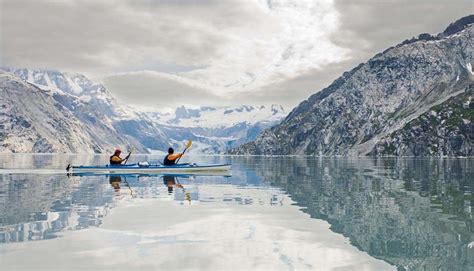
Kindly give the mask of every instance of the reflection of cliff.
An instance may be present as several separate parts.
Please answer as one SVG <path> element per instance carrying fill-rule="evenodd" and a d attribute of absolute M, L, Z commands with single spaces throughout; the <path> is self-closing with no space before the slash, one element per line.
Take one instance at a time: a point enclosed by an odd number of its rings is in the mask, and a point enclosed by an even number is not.
<path fill-rule="evenodd" d="M 65 215 L 49 212 L 49 207 L 53 201 L 59 198 L 67 197 L 71 189 L 70 184 L 63 178 L 58 180 L 57 176 L 19 174 L 21 175 L 0 175 L 0 239 L 0 243 L 43 239 L 57 229 L 57 221 Z"/>
<path fill-rule="evenodd" d="M 47 212 L 50 204 L 57 198 L 65 197 L 70 190 L 70 184 L 63 178 L 58 180 L 57 176 L 39 175 L 30 175 L 23 174 L 19 175 L 0 175 L 0 225 L 15 224 L 21 222 L 37 221 L 41 213 Z"/>
<path fill-rule="evenodd" d="M 120 199 L 131 196 L 141 198 L 152 198 L 160 195 L 160 190 L 166 190 L 162 178 L 157 176 L 147 177 L 130 176 L 126 177 L 118 176 L 111 178 L 107 176 L 100 176 L 74 177 L 68 178 L 64 175 L 41 175 L 19 174 L 8 175 L 0 174 L 0 243 L 17 242 L 54 238 L 58 232 L 66 230 L 76 230 L 94 226 L 99 226 L 104 218 Z M 187 188 L 186 192 L 179 190 L 175 194 L 175 199 L 179 201 L 188 200 L 198 200 L 197 188 L 191 189 Z M 212 183 L 225 183 L 221 177 L 206 177 L 206 181 Z M 179 180 L 184 180 L 181 176 Z"/>
<path fill-rule="evenodd" d="M 5 196 L 0 198 L 3 208 L 0 209 L 0 242 L 14 242 L 46 239 L 54 237 L 55 233 L 64 230 L 78 229 L 100 224 L 102 219 L 107 213 L 113 200 L 113 193 L 105 188 L 108 184 L 93 179 L 75 182 L 62 175 L 0 175 L 0 194 Z"/>
<path fill-rule="evenodd" d="M 471 192 L 474 188 L 468 172 L 474 162 L 470 160 L 416 160 L 402 159 L 356 160 L 327 158 L 319 159 L 257 158 L 256 162 L 249 163 L 248 167 L 255 169 L 264 180 L 285 189 L 300 206 L 306 207 L 303 211 L 314 217 L 328 221 L 331 225 L 331 229 L 350 238 L 351 243 L 373 256 L 394 264 L 401 270 L 466 270 L 474 265 L 472 250 L 466 247 L 474 238 Z"/>

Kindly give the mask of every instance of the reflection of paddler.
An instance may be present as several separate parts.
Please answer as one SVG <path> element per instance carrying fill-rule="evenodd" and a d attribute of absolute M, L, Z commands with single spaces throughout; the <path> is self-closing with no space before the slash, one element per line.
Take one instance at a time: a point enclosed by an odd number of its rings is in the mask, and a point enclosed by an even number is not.
<path fill-rule="evenodd" d="M 186 192 L 185 195 L 187 201 L 191 202 L 191 196 L 189 192 Z"/>
<path fill-rule="evenodd" d="M 120 184 L 122 181 L 122 180 L 121 176 L 110 176 L 109 178 L 109 182 L 112 187 L 113 187 L 116 192 L 119 192 L 120 190 Z"/>
<path fill-rule="evenodd" d="M 175 186 L 179 188 L 183 188 L 183 186 L 181 184 L 177 183 L 177 180 L 175 176 L 169 175 L 165 175 L 163 176 L 164 186 L 165 184 L 168 188 L 168 192 L 171 193 L 173 192 L 174 185 Z"/>

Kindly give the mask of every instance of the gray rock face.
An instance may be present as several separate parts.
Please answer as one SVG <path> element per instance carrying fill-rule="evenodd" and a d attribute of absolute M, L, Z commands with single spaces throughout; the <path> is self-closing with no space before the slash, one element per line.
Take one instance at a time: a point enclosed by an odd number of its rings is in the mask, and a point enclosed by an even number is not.
<path fill-rule="evenodd" d="M 32 85 L 16 77 L 6 73 L 0 72 L 0 147 L 0 152 L 98 152 L 110 146 L 109 144 L 102 144 L 92 139 L 89 128 L 81 124 L 73 115 L 70 111 L 55 100 L 51 94 Z M 115 143 L 112 136 L 111 143 Z"/>
<path fill-rule="evenodd" d="M 0 72 L 0 152 L 32 152 L 36 153 L 49 152 L 84 153 L 112 152 L 114 148 L 119 147 L 126 149 L 132 147 L 137 150 L 146 151 L 145 147 L 134 139 L 120 134 L 113 128 L 111 124 L 104 121 L 105 116 L 92 107 L 88 106 L 69 94 L 61 94 L 41 89 L 9 73 Z"/>
<path fill-rule="evenodd" d="M 429 111 L 408 123 L 401 129 L 380 140 L 370 154 L 373 155 L 391 155 L 414 156 L 430 156 L 434 155 L 451 156 L 474 156 L 473 146 L 474 138 L 474 100 L 472 99 L 474 92 L 474 84 L 471 84 L 466 90 L 466 92 L 450 99 L 442 104 L 432 107 Z"/>
<path fill-rule="evenodd" d="M 436 37 L 422 35 L 418 38 L 406 41 L 381 53 L 350 71 L 345 73 L 328 87 L 313 95 L 294 109 L 282 123 L 265 131 L 254 141 L 243 145 L 231 151 L 232 154 L 261 154 L 354 155 L 381 154 L 385 151 L 373 151 L 375 146 L 411 121 L 419 117 L 435 106 L 443 103 L 452 97 L 465 93 L 473 81 L 474 31 L 474 18 L 467 19 L 455 24 L 456 30 L 444 32 Z M 452 150 L 433 149 L 429 152 L 414 152 L 413 155 L 440 155 L 445 153 L 451 155 L 459 152 Z M 457 138 L 464 151 L 472 147 L 471 142 L 464 137 Z M 408 152 L 395 152 L 396 155 L 408 154 Z M 417 144 L 414 140 L 405 144 Z"/>
<path fill-rule="evenodd" d="M 218 153 L 256 138 L 257 134 L 279 121 L 284 115 L 282 106 L 274 105 L 268 108 L 248 106 L 225 108 L 202 107 L 198 109 L 178 108 L 174 118 L 155 112 L 144 112 L 119 104 L 105 87 L 92 81 L 80 74 L 70 74 L 57 71 L 4 68 L 0 68 L 3 75 L 5 92 L 11 93 L 8 102 L 4 96 L 5 109 L 0 111 L 5 116 L 5 123 L 0 124 L 0 144 L 4 146 L 0 151 L 23 152 L 110 152 L 117 146 L 125 150 L 132 149 L 136 152 L 147 153 L 148 149 L 165 151 L 170 146 L 179 148 L 187 140 L 194 140 L 192 152 L 205 153 Z M 15 108 L 20 106 L 14 95 L 19 99 L 33 103 L 35 107 L 43 107 L 47 113 L 40 120 L 26 108 L 22 111 L 6 112 L 6 108 Z M 65 125 L 75 123 L 79 128 L 72 131 L 67 126 L 57 130 L 40 127 L 43 119 Z M 19 133 L 8 124 L 12 122 L 31 129 L 23 133 L 28 140 L 20 140 L 15 136 Z M 75 137 L 76 133 L 94 147 L 74 143 L 65 139 Z M 44 131 L 43 135 L 35 136 L 34 128 Z M 65 138 L 59 142 L 55 141 L 54 135 Z M 61 109 L 59 116 L 52 111 Z M 45 96 L 38 100 L 35 95 Z M 43 98 L 49 101 L 44 103 Z M 5 83 L 9 81 L 17 83 Z"/>

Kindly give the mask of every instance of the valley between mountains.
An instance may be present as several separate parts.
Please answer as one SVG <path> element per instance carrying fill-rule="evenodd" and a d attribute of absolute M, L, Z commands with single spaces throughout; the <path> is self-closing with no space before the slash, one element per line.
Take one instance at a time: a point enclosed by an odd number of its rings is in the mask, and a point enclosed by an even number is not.
<path fill-rule="evenodd" d="M 104 86 L 89 79 L 85 75 L 48 70 L 21 69 L 5 67 L 0 69 L 0 152 L 67 153 L 108 153 L 116 147 L 143 153 L 166 150 L 170 146 L 179 147 L 187 140 L 193 140 L 192 153 L 254 155 L 293 155 L 454 156 L 473 156 L 474 104 L 473 98 L 474 78 L 474 14 L 454 22 L 436 36 L 425 33 L 387 49 L 342 75 L 326 88 L 314 94 L 294 108 L 288 115 L 281 105 L 204 106 L 197 108 L 179 107 L 172 113 L 155 110 L 141 110 L 118 102 Z"/>

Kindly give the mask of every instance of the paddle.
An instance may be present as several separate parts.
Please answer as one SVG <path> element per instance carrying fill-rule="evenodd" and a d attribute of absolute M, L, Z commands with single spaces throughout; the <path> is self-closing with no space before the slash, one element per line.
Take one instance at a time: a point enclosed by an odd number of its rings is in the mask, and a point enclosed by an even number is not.
<path fill-rule="evenodd" d="M 133 150 L 130 146 L 129 149 L 130 150 L 129 153 L 125 159 L 123 165 L 126 165 L 131 154 Z"/>
<path fill-rule="evenodd" d="M 178 177 L 176 177 L 175 176 L 176 182 L 180 187 L 180 189 L 181 187 L 184 193 L 185 191 L 185 197 L 187 201 L 188 199 L 190 206 L 191 204 L 191 197 L 190 192 L 186 191 L 186 190 L 180 183 Z"/>
<path fill-rule="evenodd" d="M 132 198 L 136 197 L 133 195 L 133 191 L 130 186 L 126 179 L 126 178 L 125 176 L 124 182 L 129 189 L 130 190 L 130 194 L 132 197 Z"/>
<path fill-rule="evenodd" d="M 190 148 L 192 144 L 192 142 L 190 139 L 187 143 L 185 148 L 183 152 L 182 151 L 183 156 L 184 154 L 188 148 Z M 179 161 L 182 156 L 178 158 L 176 162 L 177 165 Z"/>

